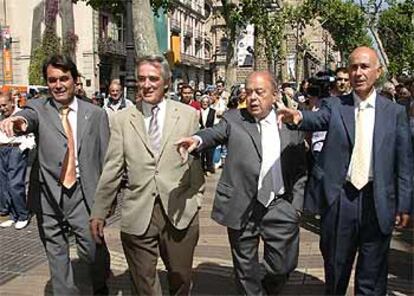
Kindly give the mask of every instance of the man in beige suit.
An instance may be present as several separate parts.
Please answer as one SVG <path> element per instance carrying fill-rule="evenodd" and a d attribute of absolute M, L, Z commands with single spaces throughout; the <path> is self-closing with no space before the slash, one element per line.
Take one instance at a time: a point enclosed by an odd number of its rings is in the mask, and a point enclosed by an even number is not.
<path fill-rule="evenodd" d="M 162 56 L 148 56 L 140 59 L 137 64 L 138 91 L 141 98 L 136 107 L 123 110 L 115 114 L 111 119 L 111 137 L 103 171 L 98 186 L 90 222 L 92 232 L 96 241 L 100 242 L 103 236 L 104 219 L 109 210 L 118 190 L 125 168 L 128 173 L 129 185 L 125 191 L 122 205 L 121 238 L 125 254 L 129 267 L 135 293 L 139 295 L 162 295 L 156 271 L 157 258 L 159 253 L 167 268 L 170 293 L 174 295 L 186 295 L 190 294 L 193 254 L 199 235 L 199 225 L 198 212 L 204 187 L 204 178 L 199 159 L 189 156 L 188 160 L 183 163 L 174 143 L 179 139 L 198 130 L 198 119 L 196 110 L 184 104 L 166 99 L 170 78 L 170 72 L 168 64 Z"/>

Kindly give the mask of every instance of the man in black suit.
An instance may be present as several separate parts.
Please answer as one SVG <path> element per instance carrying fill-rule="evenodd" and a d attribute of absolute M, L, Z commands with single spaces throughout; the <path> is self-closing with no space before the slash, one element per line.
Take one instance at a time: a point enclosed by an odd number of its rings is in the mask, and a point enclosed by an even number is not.
<path fill-rule="evenodd" d="M 300 132 L 288 130 L 285 126 L 278 128 L 274 107 L 278 94 L 277 85 L 269 72 L 254 72 L 248 76 L 246 84 L 247 100 L 247 108 L 230 110 L 224 114 L 222 120 L 215 126 L 199 131 L 195 136 L 178 140 L 177 145 L 185 159 L 185 151 L 190 152 L 197 148 L 199 152 L 224 143 L 228 148 L 228 153 L 221 177 L 218 183 L 212 214 L 214 220 L 227 227 L 237 284 L 241 294 L 248 295 L 278 294 L 291 273 L 297 265 L 299 241 L 299 223 L 303 202 L 303 196 L 306 179 L 306 171 L 304 137 Z M 264 244 L 264 268 L 266 273 L 263 278 L 258 257 L 258 249 L 260 237 Z"/>
<path fill-rule="evenodd" d="M 201 108 L 200 121 L 199 119 L 200 125 L 200 129 L 203 129 L 211 127 L 214 125 L 215 117 L 215 110 L 209 107 L 210 105 L 210 99 L 208 95 L 204 95 L 201 100 Z M 208 175 L 215 172 L 213 161 L 214 152 L 215 148 L 210 148 L 212 149 L 207 149 L 201 153 L 202 166 L 205 173 Z"/>
<path fill-rule="evenodd" d="M 391 237 L 394 226 L 401 228 L 408 225 L 413 203 L 413 153 L 407 117 L 404 108 L 377 94 L 374 85 L 381 74 L 381 67 L 375 51 L 367 47 L 359 47 L 352 52 L 349 59 L 349 75 L 353 91 L 350 95 L 325 99 L 317 112 L 289 110 L 279 110 L 279 116 L 283 121 L 297 124 L 300 129 L 313 131 L 324 130 L 328 131 L 322 152 L 311 174 L 304 208 L 321 214 L 321 240 L 320 247 L 324 259 L 326 288 L 326 294 L 345 295 L 347 290 L 355 256 L 358 252 L 355 276 L 355 295 L 387 295 L 387 260 Z"/>

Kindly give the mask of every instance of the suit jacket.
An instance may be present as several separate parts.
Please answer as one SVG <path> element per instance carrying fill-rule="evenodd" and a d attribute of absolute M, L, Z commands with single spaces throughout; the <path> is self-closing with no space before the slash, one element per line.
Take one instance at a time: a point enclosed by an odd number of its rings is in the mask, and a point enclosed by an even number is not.
<path fill-rule="evenodd" d="M 199 118 L 200 128 L 203 129 L 208 127 L 212 127 L 214 124 L 215 119 L 215 115 L 216 111 L 214 109 L 210 108 L 209 109 L 209 110 L 206 121 L 205 125 L 203 124 L 201 112 L 200 114 L 200 120 Z M 202 112 L 203 110 L 200 111 Z"/>
<path fill-rule="evenodd" d="M 393 229 L 396 211 L 401 212 L 411 212 L 413 200 L 412 182 L 413 178 L 413 153 L 407 117 L 404 108 L 377 94 L 375 109 L 375 119 L 373 145 L 373 193 L 377 217 L 381 231 L 385 234 L 389 234 Z M 305 201 L 305 208 L 314 212 L 322 212 L 327 207 L 331 206 L 339 197 L 343 186 L 346 182 L 347 174 L 355 139 L 355 113 L 353 95 L 338 97 L 333 97 L 323 100 L 319 111 L 315 112 L 302 111 L 303 120 L 299 128 L 305 130 L 324 130 L 328 131 L 321 154 L 311 173 Z"/>
<path fill-rule="evenodd" d="M 233 229 L 239 230 L 248 222 L 257 196 L 258 188 L 258 182 L 262 158 L 261 138 L 255 119 L 248 113 L 247 109 L 234 109 L 225 113 L 221 121 L 213 127 L 199 131 L 197 135 L 202 138 L 202 145 L 198 148 L 201 150 L 225 143 L 228 149 L 225 166 L 217 186 L 212 214 L 212 218 L 217 222 Z M 289 200 L 297 218 L 296 210 L 302 210 L 304 191 L 306 180 L 306 164 L 304 138 L 301 132 L 288 130 L 284 125 L 279 131 L 281 144 L 281 163 L 285 192 L 285 198 Z"/>
<path fill-rule="evenodd" d="M 166 100 L 166 111 L 159 156 L 157 158 L 151 147 L 145 125 L 141 102 L 136 107 L 125 109 L 116 113 L 111 118 L 111 136 L 107 155 L 105 160 L 104 171 L 99 182 L 91 217 L 104 219 L 117 193 L 125 167 L 128 175 L 129 185 L 125 192 L 122 206 L 121 231 L 131 234 L 138 235 L 143 235 L 149 225 L 155 200 L 159 195 L 164 210 L 172 224 L 178 229 L 185 229 L 192 220 L 198 211 L 204 188 L 204 178 L 199 159 L 189 156 L 189 161 L 183 164 L 180 156 L 174 144 L 181 138 L 194 133 L 198 128 L 198 116 L 195 108 L 170 100 Z"/>
<path fill-rule="evenodd" d="M 37 158 L 32 168 L 29 193 L 31 208 L 36 212 L 51 214 L 56 214 L 56 201 L 59 205 L 62 188 L 60 182 L 61 167 L 67 150 L 67 139 L 64 131 L 56 104 L 52 98 L 29 100 L 27 106 L 15 115 L 22 116 L 28 121 L 28 133 L 34 132 L 37 145 Z M 96 188 L 103 166 L 103 162 L 109 139 L 109 129 L 107 116 L 105 112 L 94 105 L 78 99 L 77 126 L 77 142 L 78 162 L 80 178 L 80 183 L 88 208 L 92 207 Z"/>

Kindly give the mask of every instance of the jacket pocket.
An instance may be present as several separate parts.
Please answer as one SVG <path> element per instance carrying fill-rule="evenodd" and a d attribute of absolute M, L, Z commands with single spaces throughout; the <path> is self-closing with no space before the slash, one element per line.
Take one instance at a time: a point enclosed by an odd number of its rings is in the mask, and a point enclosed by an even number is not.
<path fill-rule="evenodd" d="M 217 185 L 216 191 L 222 196 L 225 196 L 229 198 L 233 196 L 233 187 L 229 185 L 222 182 L 219 182 Z"/>

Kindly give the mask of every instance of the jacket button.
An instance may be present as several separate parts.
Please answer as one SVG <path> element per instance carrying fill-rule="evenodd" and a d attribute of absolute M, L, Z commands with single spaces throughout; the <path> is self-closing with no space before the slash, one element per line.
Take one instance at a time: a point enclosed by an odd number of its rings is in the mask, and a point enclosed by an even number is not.
<path fill-rule="evenodd" d="M 152 194 L 152 196 L 156 196 L 157 195 L 154 191 Z"/>
<path fill-rule="evenodd" d="M 157 169 L 155 172 L 155 175 L 158 175 L 159 173 L 159 171 Z"/>
<path fill-rule="evenodd" d="M 58 165 L 60 168 L 62 166 L 62 162 L 59 162 Z"/>

